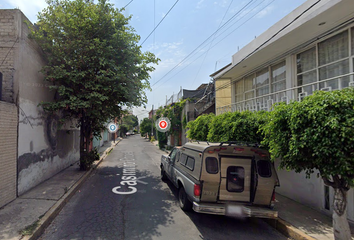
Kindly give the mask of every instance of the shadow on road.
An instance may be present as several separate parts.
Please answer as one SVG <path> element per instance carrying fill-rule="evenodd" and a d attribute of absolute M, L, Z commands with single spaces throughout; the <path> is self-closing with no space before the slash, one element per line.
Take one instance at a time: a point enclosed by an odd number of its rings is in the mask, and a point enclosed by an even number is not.
<path fill-rule="evenodd" d="M 197 228 L 201 234 L 201 239 L 207 240 L 250 239 L 248 240 L 271 239 L 288 239 L 275 230 L 268 226 L 265 222 L 260 219 L 254 218 L 234 218 L 225 216 L 205 214 L 197 213 L 193 211 L 185 212 L 185 213 L 191 220 Z M 168 179 L 165 183 L 167 184 L 175 198 L 176 204 L 178 204 L 178 190 Z"/>

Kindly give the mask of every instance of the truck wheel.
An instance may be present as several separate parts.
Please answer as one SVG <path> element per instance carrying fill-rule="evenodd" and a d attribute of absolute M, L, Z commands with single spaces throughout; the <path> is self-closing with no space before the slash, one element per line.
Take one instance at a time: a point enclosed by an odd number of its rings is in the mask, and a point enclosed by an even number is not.
<path fill-rule="evenodd" d="M 190 211 L 192 208 L 192 203 L 188 198 L 186 193 L 183 187 L 180 187 L 178 197 L 180 208 L 185 211 Z"/>
<path fill-rule="evenodd" d="M 161 179 L 162 181 L 166 181 L 167 179 L 166 173 L 165 172 L 163 168 L 161 168 Z"/>

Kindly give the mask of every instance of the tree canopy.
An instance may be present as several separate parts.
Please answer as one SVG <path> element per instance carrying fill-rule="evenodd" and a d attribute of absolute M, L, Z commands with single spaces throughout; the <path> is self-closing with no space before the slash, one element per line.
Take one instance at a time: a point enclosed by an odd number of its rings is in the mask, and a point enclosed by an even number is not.
<path fill-rule="evenodd" d="M 351 238 L 350 230 L 346 216 L 347 202 L 347 192 L 354 183 L 354 130 L 353 126 L 354 122 L 354 88 L 347 88 L 345 89 L 328 92 L 322 91 L 317 91 L 312 95 L 305 98 L 300 102 L 292 102 L 288 105 L 284 103 L 279 103 L 270 114 L 270 121 L 264 125 L 263 130 L 265 138 L 264 143 L 268 145 L 273 159 L 280 157 L 280 167 L 297 172 L 305 171 L 309 178 L 314 170 L 318 170 L 325 184 L 334 188 L 333 208 L 333 216 L 334 238 L 342 240 Z"/>
<path fill-rule="evenodd" d="M 49 88 L 55 91 L 55 101 L 42 103 L 43 108 L 50 112 L 61 112 L 61 118 L 78 118 L 81 129 L 81 136 L 88 140 L 85 144 L 89 144 L 92 133 L 98 134 L 107 120 L 120 116 L 122 106 L 139 106 L 146 103 L 147 99 L 144 90 L 149 89 L 149 73 L 154 70 L 153 64 L 157 64 L 158 60 L 151 52 L 142 53 L 138 42 L 140 38 L 135 32 L 133 28 L 128 25 L 130 18 L 125 16 L 105 0 L 98 0 L 97 2 L 82 0 L 47 0 L 48 6 L 38 14 L 38 21 L 31 34 L 42 49 L 46 57 L 47 63 L 42 70 L 46 81 L 53 85 Z"/>
<path fill-rule="evenodd" d="M 152 123 L 151 119 L 147 118 L 144 118 L 141 123 L 140 126 L 140 132 L 142 136 L 146 134 L 147 133 L 148 133 L 150 137 L 151 133 L 150 135 L 151 131 Z"/>
<path fill-rule="evenodd" d="M 262 125 L 267 121 L 267 117 L 268 113 L 264 111 L 256 112 L 245 111 L 243 112 L 228 112 L 215 116 L 212 114 L 199 116 L 196 120 L 187 123 L 187 128 L 189 129 L 187 132 L 189 138 L 197 140 L 214 142 L 233 141 L 239 141 L 255 143 L 260 143 L 263 139 L 262 132 L 259 131 Z"/>
<path fill-rule="evenodd" d="M 346 187 L 354 185 L 354 130 L 353 126 L 354 122 L 354 89 L 344 89 L 329 92 L 319 91 L 299 102 L 292 102 L 289 104 L 282 103 L 278 104 L 270 114 L 270 121 L 263 129 L 265 136 L 265 143 L 269 145 L 273 158 L 282 157 L 281 167 L 288 169 L 294 169 L 296 172 L 305 171 L 309 174 L 313 173 L 313 169 L 320 170 L 321 176 L 329 180 L 333 178 L 333 184 L 338 187 L 341 186 Z"/>
<path fill-rule="evenodd" d="M 122 118 L 122 124 L 125 124 L 126 125 L 128 130 L 132 130 L 135 127 L 139 125 L 137 116 L 133 115 L 127 115 Z"/>

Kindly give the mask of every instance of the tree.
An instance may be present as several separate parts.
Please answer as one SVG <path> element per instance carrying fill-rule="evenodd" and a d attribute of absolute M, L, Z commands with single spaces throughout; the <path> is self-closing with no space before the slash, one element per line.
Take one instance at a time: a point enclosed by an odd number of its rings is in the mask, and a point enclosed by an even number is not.
<path fill-rule="evenodd" d="M 128 126 L 124 124 L 123 123 L 120 127 L 120 133 L 121 137 L 124 137 L 128 131 Z"/>
<path fill-rule="evenodd" d="M 98 135 L 107 120 L 120 116 L 123 106 L 139 106 L 146 103 L 147 99 L 144 90 L 150 88 L 149 81 L 149 73 L 154 70 L 153 64 L 157 64 L 158 60 L 153 54 L 148 52 L 142 53 L 138 42 L 140 38 L 128 24 L 130 18 L 125 17 L 122 13 L 104 0 L 98 0 L 97 4 L 86 0 L 46 0 L 49 6 L 38 14 L 37 27 L 33 29 L 31 35 L 43 50 L 47 59 L 47 63 L 42 70 L 46 80 L 53 85 L 49 88 L 55 91 L 55 98 L 53 102 L 42 103 L 44 110 L 54 113 L 59 113 L 62 119 L 79 119 L 80 133 L 80 162 L 83 163 L 83 157 L 88 153 L 92 135 Z"/>
<path fill-rule="evenodd" d="M 138 120 L 137 116 L 131 115 L 127 115 L 122 118 L 122 123 L 126 125 L 128 129 L 128 130 L 132 130 L 134 127 L 138 126 Z"/>
<path fill-rule="evenodd" d="M 182 129 L 182 111 L 184 107 L 187 100 L 182 100 L 184 101 L 177 102 L 165 107 L 161 107 L 156 111 L 156 115 L 154 116 L 155 120 L 156 120 L 161 117 L 165 117 L 169 119 L 171 126 L 170 130 L 163 134 L 156 134 L 158 135 L 159 147 L 163 146 L 167 144 L 167 137 L 170 135 L 174 136 L 178 136 L 181 133 Z"/>
<path fill-rule="evenodd" d="M 141 136 L 145 135 L 146 133 L 151 133 L 151 129 L 152 123 L 151 119 L 145 118 L 144 118 L 140 125 L 140 130 Z M 148 134 L 150 135 L 152 134 Z"/>
<path fill-rule="evenodd" d="M 267 112 L 263 111 L 255 112 L 245 111 L 243 112 L 227 112 L 217 116 L 212 119 L 207 139 L 212 142 L 234 141 L 238 141 L 254 143 L 260 143 L 263 139 L 263 135 L 259 131 L 263 124 L 265 124 L 267 120 Z"/>
<path fill-rule="evenodd" d="M 209 130 L 211 126 L 212 119 L 216 116 L 212 113 L 208 114 L 205 114 L 200 116 L 196 119 L 187 123 L 187 128 L 189 129 L 187 132 L 187 136 L 189 139 L 193 139 L 201 141 L 207 141 L 207 138 Z"/>
<path fill-rule="evenodd" d="M 333 226 L 335 239 L 346 240 L 351 239 L 350 229 L 348 224 L 346 211 L 347 207 L 347 192 L 354 183 L 354 113 L 353 109 L 354 103 L 354 89 L 350 88 L 328 92 L 318 91 L 312 95 L 307 97 L 302 102 L 293 102 L 287 105 L 283 103 L 278 104 L 270 114 L 270 121 L 263 128 L 265 139 L 264 143 L 268 145 L 273 159 L 281 157 L 280 167 L 297 172 L 305 171 L 308 177 L 317 169 L 325 184 L 334 189 L 333 212 Z"/>

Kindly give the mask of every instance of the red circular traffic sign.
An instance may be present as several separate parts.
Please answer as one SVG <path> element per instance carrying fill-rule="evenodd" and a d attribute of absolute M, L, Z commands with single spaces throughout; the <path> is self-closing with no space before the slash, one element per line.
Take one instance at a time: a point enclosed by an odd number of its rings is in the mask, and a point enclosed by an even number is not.
<path fill-rule="evenodd" d="M 162 129 L 166 129 L 168 125 L 166 121 L 165 120 L 161 120 L 159 123 L 159 127 Z"/>

